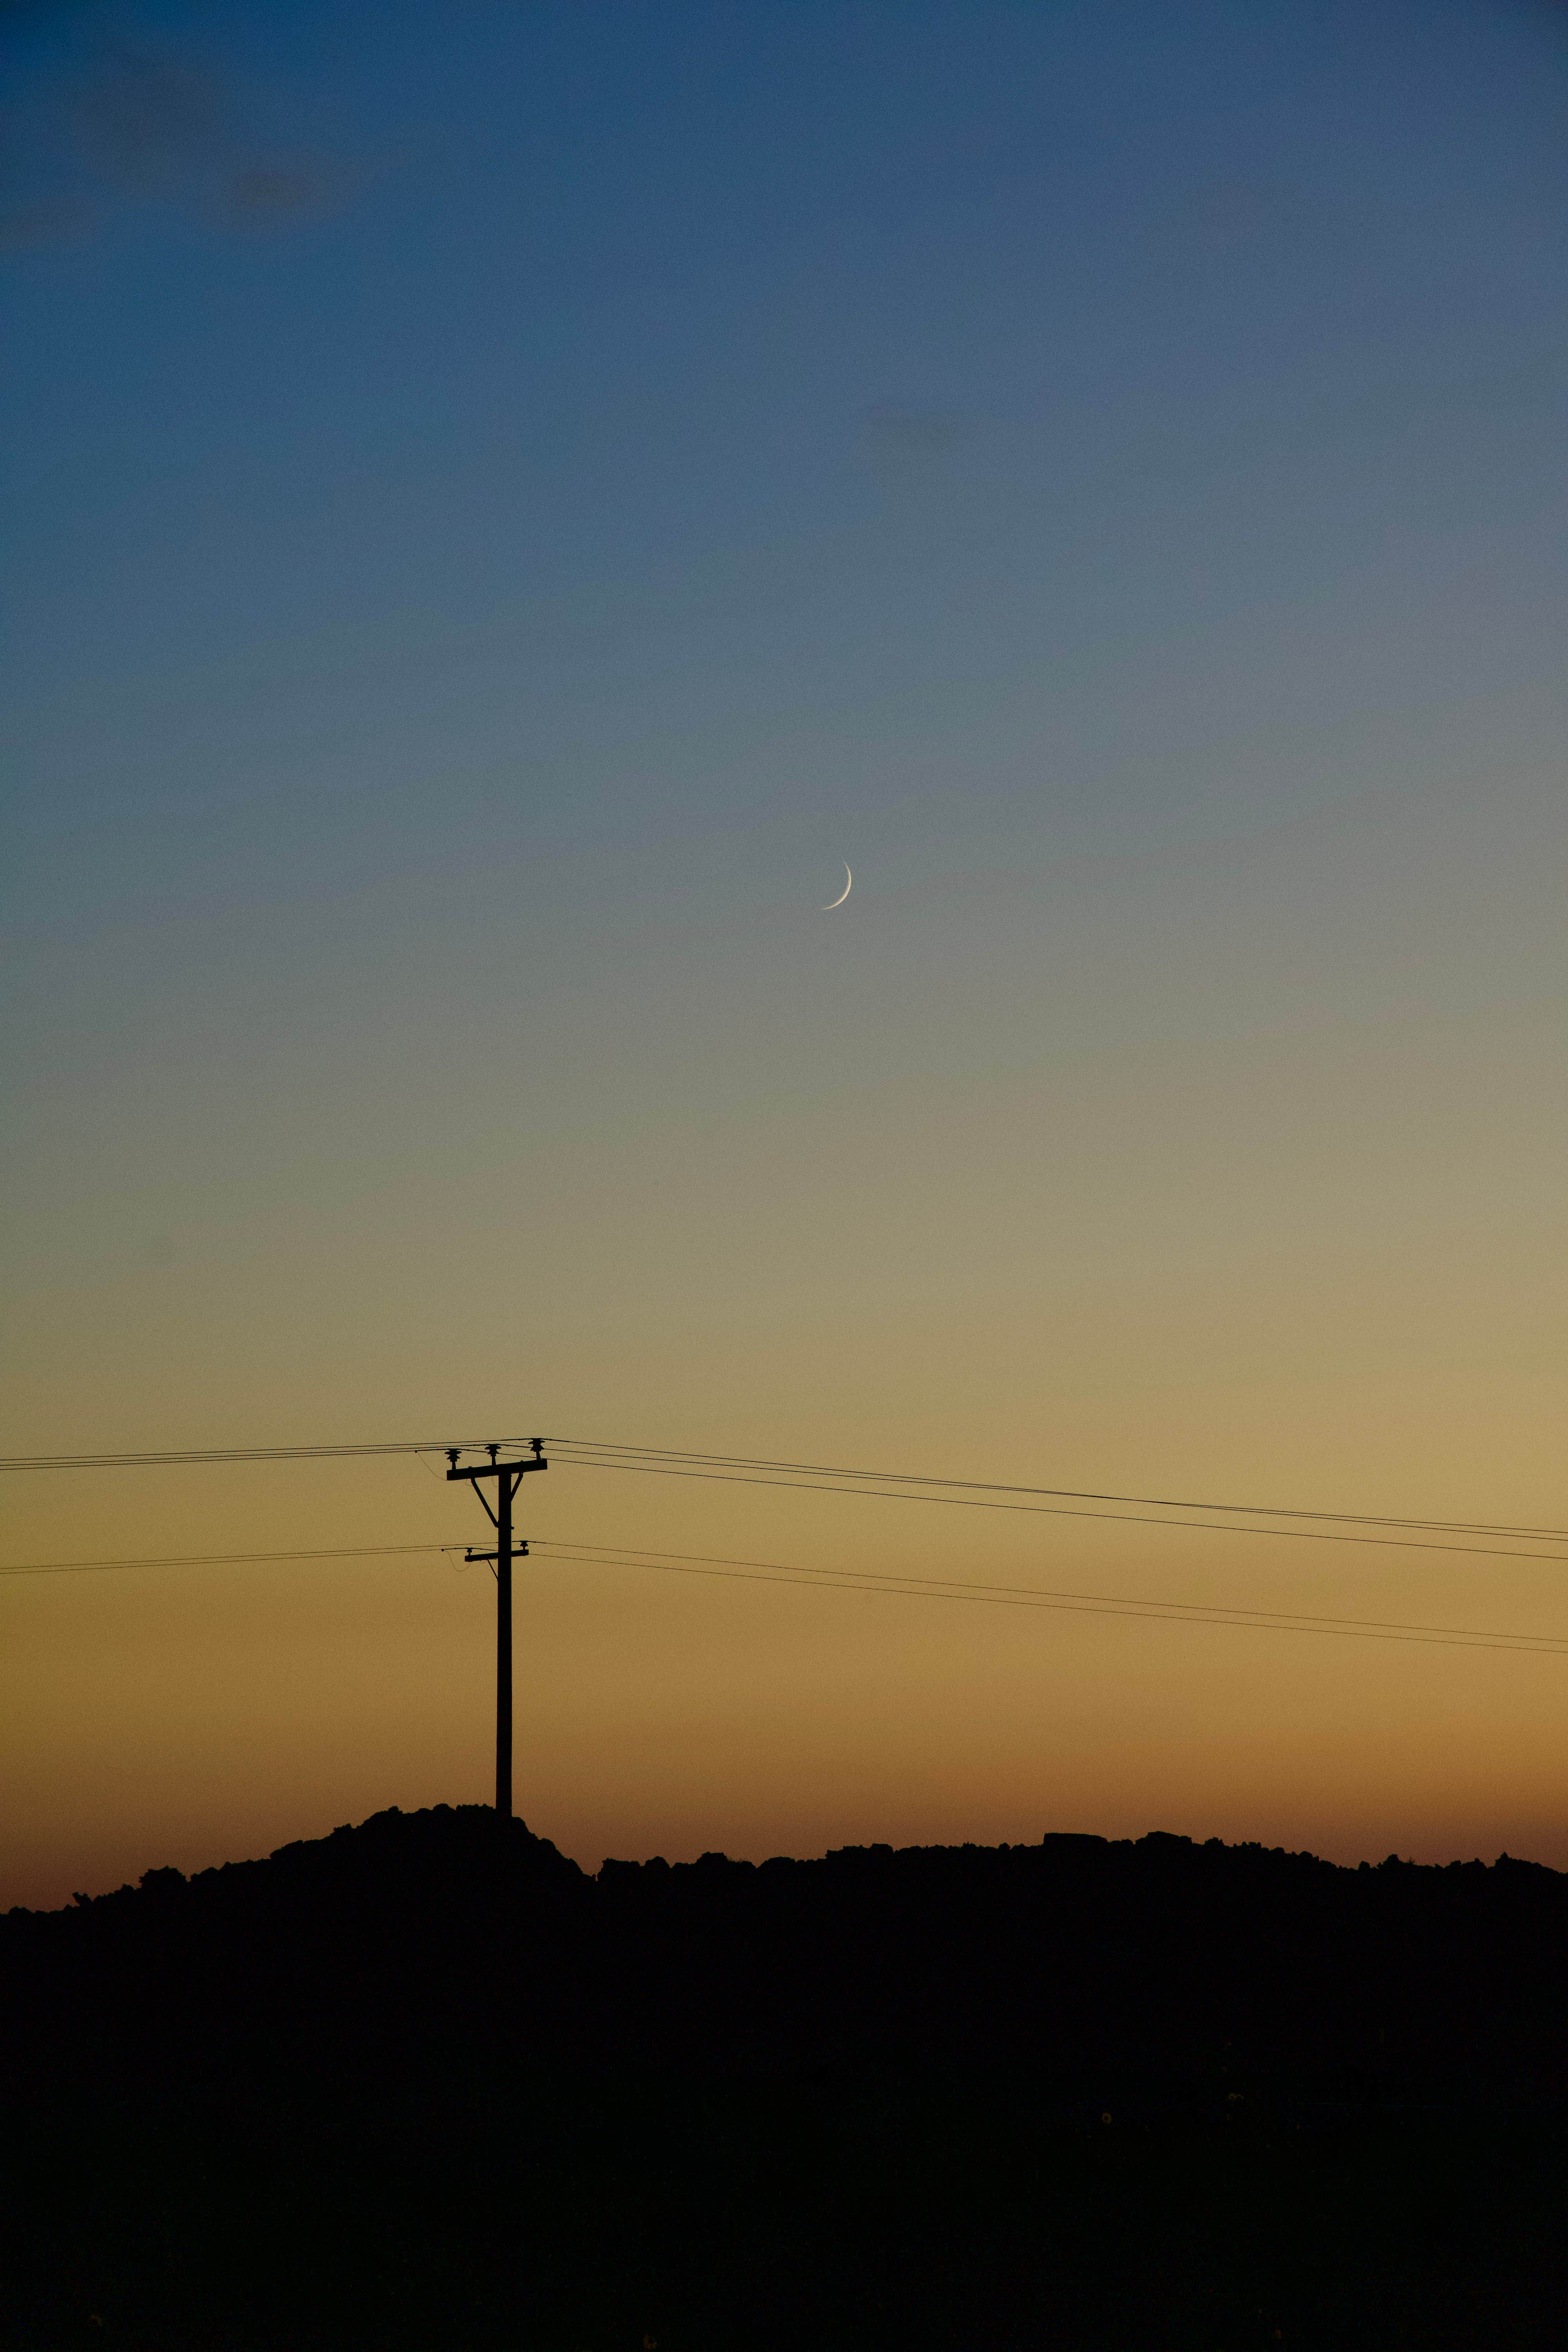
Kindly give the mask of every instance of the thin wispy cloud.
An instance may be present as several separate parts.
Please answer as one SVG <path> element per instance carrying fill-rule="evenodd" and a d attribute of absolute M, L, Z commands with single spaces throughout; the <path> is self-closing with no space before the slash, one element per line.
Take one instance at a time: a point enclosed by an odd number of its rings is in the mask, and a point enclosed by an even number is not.
<path fill-rule="evenodd" d="M 35 199 L 0 207 L 0 251 L 20 251 L 69 241 L 90 231 L 94 217 L 90 205 L 79 199 L 60 197 Z"/>
<path fill-rule="evenodd" d="M 121 47 L 68 85 L 35 100 L 13 146 L 7 195 L 0 201 L 0 249 L 23 250 L 82 236 L 128 205 L 163 205 L 238 232 L 279 229 L 329 215 L 353 199 L 367 174 L 344 158 L 306 148 L 276 149 L 248 127 L 243 96 L 226 78 L 190 57 Z"/>
<path fill-rule="evenodd" d="M 938 494 L 958 451 L 974 431 L 974 420 L 957 410 L 885 402 L 861 414 L 855 442 L 855 456 L 875 481 L 883 502 L 896 511 L 922 507 L 931 496 Z"/>
<path fill-rule="evenodd" d="M 863 453 L 873 466 L 904 467 L 924 466 L 945 457 L 968 435 L 971 422 L 960 412 L 889 404 L 877 405 L 864 417 L 861 435 Z"/>
<path fill-rule="evenodd" d="M 84 158 L 98 177 L 134 196 L 174 196 L 226 171 L 233 143 L 223 91 L 216 77 L 195 65 L 170 58 L 127 56 L 78 91 L 70 111 L 76 139 Z"/>

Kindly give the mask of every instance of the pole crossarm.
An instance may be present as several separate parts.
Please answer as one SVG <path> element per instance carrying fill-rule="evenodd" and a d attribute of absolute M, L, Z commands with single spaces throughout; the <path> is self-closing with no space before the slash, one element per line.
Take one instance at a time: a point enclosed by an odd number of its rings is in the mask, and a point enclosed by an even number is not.
<path fill-rule="evenodd" d="M 488 1464 L 458 1467 L 458 1449 L 447 1449 L 450 1466 L 447 1475 L 447 1481 L 468 1481 L 476 1483 L 482 1479 L 520 1477 L 532 1471 L 547 1469 L 550 1465 L 542 1452 L 543 1440 L 531 1440 L 534 1458 L 500 1463 L 496 1457 L 500 1448 L 489 1448 L 491 1458 Z"/>

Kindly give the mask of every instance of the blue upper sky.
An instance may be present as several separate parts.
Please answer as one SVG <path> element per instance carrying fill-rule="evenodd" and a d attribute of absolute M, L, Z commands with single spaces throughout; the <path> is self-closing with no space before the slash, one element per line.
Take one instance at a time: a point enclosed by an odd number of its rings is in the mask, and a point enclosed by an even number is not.
<path fill-rule="evenodd" d="M 866 1074 L 917 1089 L 1129 1047 L 1546 1001 L 1561 978 L 1564 389 L 1568 377 L 1568 18 L 1534 5 L 289 5 L 14 7 L 6 12 L 5 629 L 17 1086 L 39 1120 L 23 1171 L 31 1272 L 138 1261 L 143 1231 L 221 1252 L 277 1185 L 307 1225 L 321 1186 L 354 1200 L 426 1151 L 460 1194 L 472 1089 L 502 1036 L 534 1137 L 588 1122 L 598 1168 L 670 1116 L 724 1121 Z M 821 1181 L 820 1219 L 874 1265 L 877 1214 L 847 1163 Z M 846 861 L 858 890 L 832 936 L 807 929 Z"/>
<path fill-rule="evenodd" d="M 209 807 L 239 794 L 346 793 L 396 829 L 435 780 L 474 816 L 511 796 L 572 835 L 567 799 L 588 788 L 608 824 L 720 823 L 778 792 L 837 842 L 879 744 L 929 733 L 931 696 L 1004 699 L 1048 662 L 1068 761 L 1088 772 L 1134 741 L 1167 747 L 1275 665 L 1283 627 L 1325 635 L 1310 678 L 1315 718 L 1365 702 L 1368 626 L 1393 655 L 1384 698 L 1542 682 L 1560 551 L 1540 524 L 1563 383 L 1568 22 L 1544 6 L 1099 5 L 43 8 L 11 13 L 6 544 L 23 783 L 72 823 Z M 1511 579 L 1475 635 L 1466 583 L 1506 536 Z M 1183 672 L 1184 709 L 1148 691 L 1156 658 Z M 1007 786 L 1012 741 L 963 791 Z M 761 746 L 782 742 L 780 777 L 756 776 Z"/>

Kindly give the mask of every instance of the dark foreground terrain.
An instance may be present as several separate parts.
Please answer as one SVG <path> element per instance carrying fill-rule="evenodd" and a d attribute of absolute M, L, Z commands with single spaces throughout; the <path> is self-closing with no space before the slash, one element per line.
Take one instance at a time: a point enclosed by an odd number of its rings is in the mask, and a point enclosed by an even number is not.
<path fill-rule="evenodd" d="M 479 1809 L 395 1814 L 187 1881 L 173 1871 L 64 1913 L 0 1917 L 5 2120 L 0 2345 L 230 2347 L 513 2347 L 547 2352 L 928 2347 L 1176 2347 L 1537 2346 L 1568 2343 L 1568 1877 L 1522 1863 L 1342 1871 L 1308 1856 L 1152 1836 L 1132 1844 L 1064 1836 L 1014 1849 L 849 1850 L 814 1863 L 608 1864 L 590 1880 L 547 1843 Z"/>

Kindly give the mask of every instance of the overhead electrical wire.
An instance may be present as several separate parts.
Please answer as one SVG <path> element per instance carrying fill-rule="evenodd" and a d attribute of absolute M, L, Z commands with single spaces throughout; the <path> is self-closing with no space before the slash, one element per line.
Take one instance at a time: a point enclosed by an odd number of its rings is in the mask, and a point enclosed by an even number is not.
<path fill-rule="evenodd" d="M 1127 1504 L 1151 1508 L 1220 1512 L 1266 1517 L 1293 1517 L 1435 1532 L 1457 1532 L 1568 1540 L 1568 1528 L 1546 1528 L 1497 1523 L 1331 1511 L 1297 1507 L 1262 1506 L 1200 1498 L 1186 1499 L 943 1476 L 927 1473 L 889 1472 L 810 1462 L 805 1463 L 555 1436 L 546 1442 L 554 1448 L 718 1467 L 827 1476 L 909 1486 L 927 1486 L 1047 1497 L 1058 1500 Z"/>
<path fill-rule="evenodd" d="M 298 1445 L 134 1452 L 103 1452 L 77 1454 L 45 1454 L 0 1457 L 0 1472 L 121 1467 L 182 1466 L 443 1453 L 455 1446 L 460 1451 L 479 1451 L 494 1442 L 505 1446 L 528 1442 L 510 1437 L 496 1441 L 447 1439 L 324 1445 Z"/>
<path fill-rule="evenodd" d="M 874 1571 L 804 1569 L 781 1563 L 572 1545 L 540 1538 L 531 1544 L 531 1553 L 577 1560 L 582 1564 L 618 1565 L 787 1584 L 808 1589 L 867 1592 L 882 1597 L 946 1600 L 1081 1613 L 1139 1617 L 1146 1622 L 1226 1626 L 1238 1630 L 1318 1633 L 1466 1648 L 1489 1648 L 1537 1656 L 1568 1656 L 1568 1637 L 1342 1618 L 1207 1603 L 1183 1603 L 1132 1597 L 1073 1593 L 1047 1588 L 988 1585 L 956 1580 L 879 1574 Z"/>
<path fill-rule="evenodd" d="M 1568 1553 L 1430 1541 L 1416 1536 L 1356 1534 L 1344 1528 L 1283 1528 L 1232 1520 L 1180 1519 L 1135 1512 L 1091 1509 L 1069 1505 L 1009 1502 L 979 1496 L 901 1490 L 889 1485 L 848 1486 L 800 1477 L 770 1477 L 742 1471 L 680 1467 L 671 1464 L 561 1453 L 562 1440 L 550 1440 L 557 1464 L 721 1483 L 771 1487 L 794 1492 L 819 1493 L 1083 1520 L 1110 1521 L 1165 1528 L 1432 1552 L 1485 1559 L 1508 1559 L 1540 1562 L 1568 1561 Z M 1521 1540 L 1536 1539 L 1532 1530 L 1517 1530 Z"/>
<path fill-rule="evenodd" d="M 427 1555 L 466 1548 L 462 1546 L 425 1543 L 306 1549 L 292 1549 L 217 1554 L 148 1556 L 0 1565 L 0 1578 L 147 1569 L 243 1565 L 384 1558 L 404 1555 Z"/>
<path fill-rule="evenodd" d="M 530 1541 L 529 1555 L 582 1566 L 619 1566 L 892 1598 L 935 1600 L 1140 1619 L 1146 1622 L 1219 1626 L 1240 1630 L 1324 1634 L 1463 1648 L 1484 1648 L 1537 1656 L 1568 1656 L 1568 1637 L 1335 1616 L 1209 1602 L 1187 1602 L 925 1575 L 806 1567 L 795 1564 L 540 1538 Z M 212 1554 L 149 1556 L 0 1565 L 0 1578 L 127 1570 L 342 1561 L 449 1554 L 470 1549 L 465 1543 L 429 1543 Z"/>
<path fill-rule="evenodd" d="M 1244 1534 L 1488 1559 L 1568 1562 L 1568 1553 L 1542 1549 L 1544 1544 L 1568 1541 L 1568 1529 L 1530 1525 L 1408 1517 L 1065 1488 L 637 1445 L 616 1441 L 556 1437 L 546 1441 L 561 1465 L 829 1494 L 1230 1534 Z M 509 1437 L 499 1441 L 412 1440 L 339 1445 L 289 1446 L 0 1457 L 0 1470 L 174 1466 L 426 1454 L 524 1443 Z M 1508 1540 L 1492 1544 L 1432 1538 L 1489 1536 Z M 1287 1519 L 1312 1526 L 1268 1524 Z M 1218 1519 L 1193 1515 L 1220 1513 Z"/>

